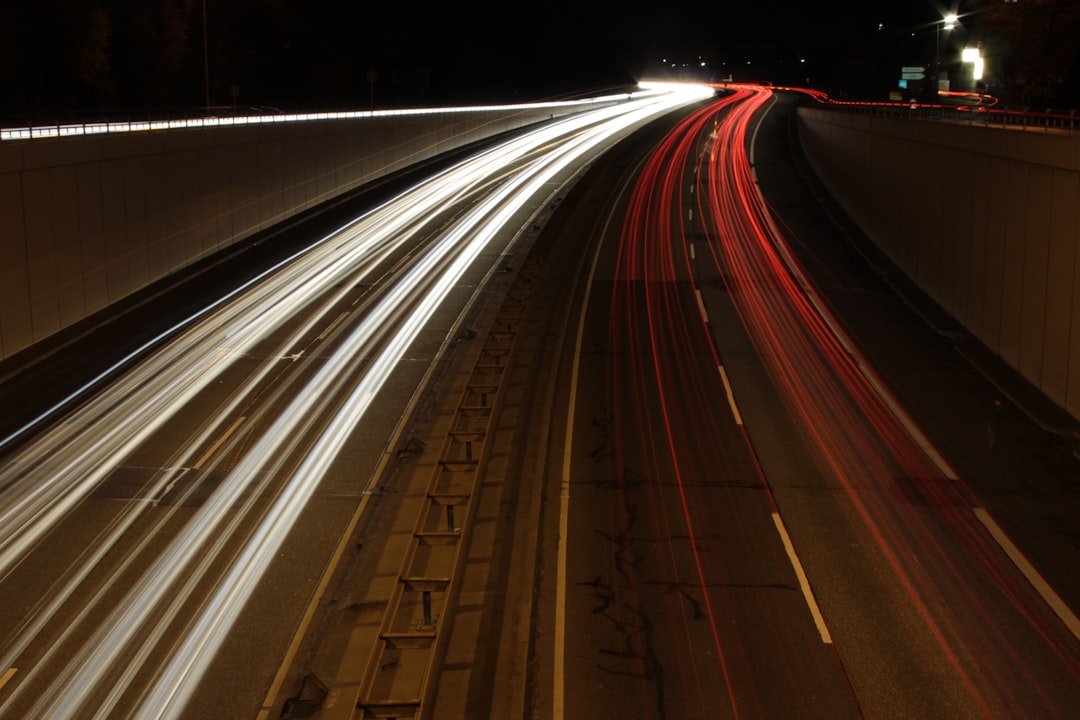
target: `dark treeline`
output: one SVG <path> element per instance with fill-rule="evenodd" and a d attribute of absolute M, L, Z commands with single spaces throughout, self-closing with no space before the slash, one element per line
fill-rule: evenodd
<path fill-rule="evenodd" d="M 467 4 L 303 0 L 0 0 L 0 125 L 156 115 L 263 108 L 270 110 L 334 109 L 535 100 L 630 83 L 672 56 L 692 68 L 702 57 L 710 63 L 695 79 L 723 78 L 809 85 L 842 97 L 879 100 L 894 88 L 900 65 L 925 64 L 933 59 L 935 7 L 925 3 L 866 0 L 824 6 L 765 0 L 739 5 L 691 0 L 675 5 L 646 0 L 624 0 L 618 6 L 585 0 L 554 0 L 536 4 L 481 0 Z M 959 4 L 963 23 L 949 38 L 981 43 L 988 60 L 987 90 L 1027 105 L 1080 106 L 1080 0 L 967 0 Z"/>
<path fill-rule="evenodd" d="M 197 111 L 208 104 L 218 113 L 230 108 L 327 109 L 443 103 L 537 99 L 585 89 L 634 81 L 635 64 L 625 49 L 633 39 L 631 33 L 592 35 L 598 21 L 595 12 L 565 4 L 538 12 L 513 3 L 481 3 L 464 10 L 449 5 L 432 10 L 425 3 L 404 11 L 379 2 L 335 3 L 276 0 L 7 0 L 0 32 L 0 116 L 4 124 Z M 495 33 L 493 27 L 515 30 Z"/>
<path fill-rule="evenodd" d="M 79 110 L 121 107 L 171 107 L 181 97 L 194 101 L 200 87 L 192 73 L 191 21 L 193 0 L 162 0 L 154 3 L 114 2 L 107 0 L 47 0 L 31 3 L 9 3 L 0 26 L 0 86 L 3 116 L 29 118 L 59 116 Z"/>
<path fill-rule="evenodd" d="M 1027 0 L 1020 2 L 1007 2 L 1003 0 L 980 0 L 971 2 L 976 38 L 990 53 L 997 53 L 1000 67 L 994 68 L 994 77 L 1000 84 L 1002 91 L 1011 94 L 1010 99 L 1023 105 L 1038 107 L 1063 106 L 1074 108 L 1080 107 L 1080 0 Z"/>

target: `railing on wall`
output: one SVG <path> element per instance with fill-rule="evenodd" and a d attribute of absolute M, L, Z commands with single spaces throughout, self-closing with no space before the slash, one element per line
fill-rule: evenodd
<path fill-rule="evenodd" d="M 782 88 L 804 93 L 814 99 L 823 107 L 853 113 L 907 118 L 1011 129 L 1062 132 L 1071 135 L 1080 133 L 1080 109 L 1065 109 L 999 108 L 997 98 L 987 94 L 959 92 L 940 93 L 936 102 L 915 101 L 901 102 L 892 101 L 884 102 L 837 101 L 830 98 L 824 92 L 801 88 Z"/>
<path fill-rule="evenodd" d="M 851 112 L 898 117 L 990 127 L 1025 130 L 1063 132 L 1070 135 L 1080 133 L 1080 112 L 1074 109 L 1061 111 L 1051 110 L 1007 109 L 939 106 L 918 104 L 912 105 L 877 103 L 860 103 L 856 104 L 830 104 L 828 108 Z"/>
<path fill-rule="evenodd" d="M 897 268 L 982 343 L 1072 416 L 1080 418 L 1080 310 L 1071 302 L 1076 284 L 1075 263 L 1080 226 L 1075 205 L 1078 180 L 1076 128 L 1058 127 L 1053 112 L 1042 127 L 1018 113 L 991 114 L 991 127 L 1016 127 L 1018 131 L 985 132 L 942 122 L 905 121 L 902 108 L 848 109 L 807 104 L 798 109 L 799 139 L 815 172 L 854 223 Z M 915 110 L 905 117 L 971 122 L 956 109 Z M 894 116 L 877 118 L 865 113 Z"/>
<path fill-rule="evenodd" d="M 571 100 L 504 105 L 458 106 L 357 111 L 261 114 L 257 115 L 195 117 L 167 119 L 72 123 L 8 128 L 0 128 L 0 141 L 10 141 L 77 136 L 186 129 L 221 127 L 367 118 L 382 118 L 482 112 L 533 111 L 540 109 L 563 109 L 622 101 L 638 92 Z M 639 92 L 657 92 L 646 89 Z"/>

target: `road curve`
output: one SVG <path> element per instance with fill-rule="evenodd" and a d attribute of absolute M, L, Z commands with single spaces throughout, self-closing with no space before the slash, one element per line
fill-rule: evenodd
<path fill-rule="evenodd" d="M 253 672 L 246 675 L 238 662 L 222 661 L 220 648 L 267 584 L 266 573 L 319 493 L 359 502 L 366 488 L 340 462 L 358 441 L 376 456 L 396 415 L 371 410 L 387 385 L 406 401 L 425 374 L 411 358 L 436 360 L 472 295 L 498 267 L 500 255 L 561 175 L 637 124 L 702 97 L 702 90 L 649 90 L 612 107 L 555 122 L 492 147 L 392 199 L 168 329 L 138 362 L 121 361 L 124 370 L 56 422 L 29 437 L 20 432 L 8 437 L 0 477 L 0 582 L 5 602 L 0 714 L 21 717 L 247 717 L 259 703 L 237 701 L 236 695 L 258 696 L 270 678 L 258 679 L 295 624 L 295 617 L 264 618 L 266 650 L 245 647 Z M 317 534 L 333 541 L 334 524 L 347 514 L 337 507 Z M 204 702 L 196 698 L 218 682 L 224 684 Z M 300 596 L 312 586 L 306 578 L 296 578 Z"/>

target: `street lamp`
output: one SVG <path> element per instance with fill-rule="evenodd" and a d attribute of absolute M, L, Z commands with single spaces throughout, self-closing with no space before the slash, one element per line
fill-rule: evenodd
<path fill-rule="evenodd" d="M 941 90 L 940 71 L 941 61 L 940 42 L 942 26 L 946 31 L 950 31 L 956 27 L 958 20 L 958 14 L 951 13 L 935 24 L 936 31 L 935 44 L 934 71 L 934 81 L 937 86 L 933 89 L 935 96 Z"/>

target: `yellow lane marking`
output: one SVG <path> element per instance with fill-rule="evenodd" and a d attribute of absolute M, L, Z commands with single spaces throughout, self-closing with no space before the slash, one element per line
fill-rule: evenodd
<path fill-rule="evenodd" d="M 326 338 L 350 313 L 347 311 L 341 313 L 316 339 L 320 341 Z"/>
<path fill-rule="evenodd" d="M 245 419 L 245 416 L 240 416 L 215 442 L 199 459 L 193 466 L 194 469 L 200 469 L 209 459 L 227 440 L 235 431 Z"/>
<path fill-rule="evenodd" d="M 2 689 L 12 678 L 17 672 L 17 668 L 10 668 L 0 676 L 0 689 Z"/>
<path fill-rule="evenodd" d="M 729 404 L 734 416 L 737 425 L 742 426 L 743 422 L 741 415 L 736 404 L 730 383 L 724 367 L 722 365 L 718 366 Z"/>
<path fill-rule="evenodd" d="M 790 561 L 796 573 L 800 587 L 823 642 L 831 645 L 832 639 L 809 583 L 800 560 L 797 555 L 783 521 L 778 513 L 772 513 L 772 517 Z"/>
<path fill-rule="evenodd" d="M 695 291 L 697 303 L 702 317 L 704 322 L 707 324 L 709 323 L 709 318 L 706 310 L 704 304 L 702 295 L 700 290 L 696 289 Z"/>

